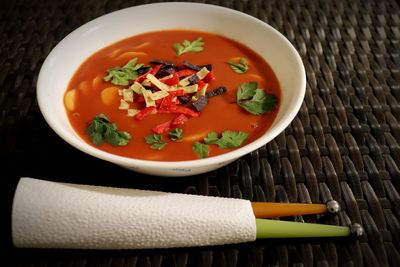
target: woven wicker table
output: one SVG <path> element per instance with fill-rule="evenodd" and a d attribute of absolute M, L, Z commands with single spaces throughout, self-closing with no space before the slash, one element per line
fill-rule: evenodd
<path fill-rule="evenodd" d="M 290 126 L 280 135 L 264 147 L 217 171 L 189 178 L 165 178 L 140 175 L 88 156 L 70 146 L 56 135 L 46 124 L 38 109 L 35 95 L 36 81 L 41 64 L 53 47 L 70 32 L 89 20 L 118 9 L 155 1 L 109 1 L 105 0 L 67 1 L 33 1 L 13 0 L 0 6 L 0 171 L 2 216 L 5 223 L 2 229 L 0 266 L 271 266 L 400 266 L 400 123 L 400 5 L 394 0 L 383 1 L 339 0 L 335 1 L 291 0 L 226 0 L 205 2 L 239 10 L 265 21 L 285 35 L 299 51 L 307 70 L 307 91 L 301 110 Z M 17 249 L 12 246 L 10 224 L 12 199 L 16 184 L 21 176 L 69 182 L 241 198 L 257 201 L 298 202 L 320 203 L 332 199 L 338 200 L 344 209 L 336 216 L 288 218 L 294 220 L 342 225 L 361 223 L 366 231 L 362 238 L 330 239 L 265 240 L 239 245 L 164 250 L 92 251 Z"/>

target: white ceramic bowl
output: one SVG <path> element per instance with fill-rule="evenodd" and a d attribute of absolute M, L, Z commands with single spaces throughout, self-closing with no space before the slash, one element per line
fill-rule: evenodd
<path fill-rule="evenodd" d="M 137 172 L 162 176 L 186 176 L 202 173 L 216 169 L 229 163 L 248 153 L 257 149 L 273 139 L 287 127 L 294 118 L 298 111 L 304 98 L 306 83 L 305 70 L 300 57 L 296 50 L 284 36 L 267 24 L 253 17 L 237 11 L 212 5 L 192 3 L 173 3 L 148 4 L 125 9 L 102 16 L 78 28 L 62 40 L 50 53 L 42 66 L 37 83 L 37 97 L 40 109 L 47 122 L 55 132 L 70 144 L 88 154 L 104 160 L 109 161 Z M 145 32 L 161 30 L 166 29 L 190 29 L 216 33 L 238 41 L 248 46 L 260 55 L 270 64 L 278 78 L 282 91 L 280 109 L 272 126 L 263 136 L 251 143 L 236 150 L 219 156 L 196 160 L 173 162 L 163 162 L 132 159 L 107 153 L 85 143 L 75 132 L 69 122 L 63 102 L 64 93 L 71 78 L 82 62 L 95 52 L 102 48 L 122 39 Z"/>

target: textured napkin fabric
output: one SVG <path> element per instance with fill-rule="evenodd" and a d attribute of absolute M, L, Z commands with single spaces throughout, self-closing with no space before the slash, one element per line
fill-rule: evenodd
<path fill-rule="evenodd" d="M 245 200 L 200 196 L 139 190 L 59 183 L 27 178 L 21 178 L 15 194 L 12 212 L 12 234 L 14 245 L 18 247 L 53 248 L 121 249 L 164 248 L 226 244 L 252 241 L 256 239 L 256 230 L 255 219 L 250 202 Z"/>

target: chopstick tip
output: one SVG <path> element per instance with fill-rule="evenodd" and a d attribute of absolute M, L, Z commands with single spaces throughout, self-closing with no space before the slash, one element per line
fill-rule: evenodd
<path fill-rule="evenodd" d="M 330 213 L 337 213 L 341 210 L 340 205 L 337 201 L 333 200 L 331 200 L 326 203 L 327 209 Z"/>
<path fill-rule="evenodd" d="M 356 223 L 355 223 L 350 226 L 350 231 L 352 235 L 359 237 L 363 235 L 364 233 L 364 229 L 360 224 Z"/>

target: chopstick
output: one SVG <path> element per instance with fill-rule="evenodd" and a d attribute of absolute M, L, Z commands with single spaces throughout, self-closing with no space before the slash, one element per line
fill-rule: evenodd
<path fill-rule="evenodd" d="M 340 237 L 353 235 L 357 236 L 361 236 L 363 233 L 363 228 L 358 224 L 354 224 L 349 227 L 345 226 L 339 226 L 309 223 L 292 222 L 275 220 L 261 219 L 256 219 L 256 238 L 260 239 L 269 238 L 300 238 L 323 237 Z"/>
<path fill-rule="evenodd" d="M 317 214 L 329 212 L 334 213 L 338 212 L 340 209 L 339 205 L 336 201 L 333 200 L 326 203 L 328 204 L 315 204 L 293 203 L 284 203 L 262 202 L 253 202 L 251 203 L 254 214 L 256 218 L 271 218 L 278 217 L 295 216 L 302 215 Z"/>

